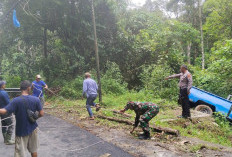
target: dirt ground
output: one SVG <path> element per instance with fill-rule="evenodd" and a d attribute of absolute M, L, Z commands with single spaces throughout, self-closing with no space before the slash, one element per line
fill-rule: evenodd
<path fill-rule="evenodd" d="M 54 115 L 65 120 L 86 130 L 94 134 L 99 137 L 105 141 L 109 142 L 119 147 L 133 155 L 137 157 L 215 157 L 219 156 L 222 157 L 232 157 L 232 148 L 225 147 L 217 144 L 214 144 L 197 139 L 198 138 L 177 137 L 160 133 L 154 134 L 151 140 L 145 140 L 147 141 L 137 139 L 135 135 L 131 135 L 129 132 L 131 126 L 127 126 L 121 127 L 123 125 L 117 125 L 116 122 L 111 122 L 116 124 L 116 127 L 113 125 L 102 123 L 102 119 L 95 119 L 93 122 L 86 117 L 79 117 L 75 112 L 69 111 L 65 111 L 61 109 L 47 109 L 46 112 L 52 115 Z M 194 147 L 199 147 L 195 152 Z M 138 133 L 141 130 L 137 130 Z"/>

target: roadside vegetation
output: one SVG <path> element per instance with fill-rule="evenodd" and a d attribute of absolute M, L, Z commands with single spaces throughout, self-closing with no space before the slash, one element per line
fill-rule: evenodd
<path fill-rule="evenodd" d="M 126 118 L 119 115 L 113 113 L 113 110 L 118 110 L 123 109 L 127 101 L 133 100 L 144 101 L 148 100 L 155 103 L 159 104 L 160 108 L 160 113 L 151 121 L 150 126 L 154 125 L 163 127 L 167 127 L 179 130 L 181 136 L 191 137 L 200 139 L 206 141 L 225 146 L 232 147 L 232 134 L 231 127 L 228 122 L 223 119 L 218 117 L 214 118 L 209 117 L 203 118 L 196 118 L 191 121 L 183 119 L 176 119 L 177 115 L 181 114 L 181 109 L 175 102 L 171 101 L 167 101 L 163 99 L 153 98 L 143 93 L 131 93 L 129 92 L 119 96 L 111 95 L 106 95 L 103 97 L 104 105 L 100 112 L 93 112 L 97 115 L 101 115 L 134 121 L 135 114 L 131 111 L 126 112 L 131 115 L 133 115 L 133 118 Z M 65 115 L 69 117 L 77 117 L 77 119 L 84 119 L 89 118 L 85 108 L 85 100 L 75 100 L 59 99 L 55 98 L 48 101 L 48 106 L 47 112 L 55 113 L 50 111 L 52 110 L 64 113 L 60 115 Z M 97 118 L 96 121 L 99 121 L 96 123 L 100 123 L 109 127 L 118 128 L 125 128 L 125 132 L 129 132 L 132 126 L 126 126 L 126 125 Z M 162 136 L 164 137 L 156 140 L 167 140 L 167 135 Z M 153 136 L 160 133 L 153 132 Z"/>

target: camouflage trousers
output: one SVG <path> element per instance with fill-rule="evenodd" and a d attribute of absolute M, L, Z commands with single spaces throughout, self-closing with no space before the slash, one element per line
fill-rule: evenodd
<path fill-rule="evenodd" d="M 14 127 L 12 124 L 13 124 L 13 118 L 11 116 L 13 115 L 11 114 L 7 114 L 5 115 L 1 115 L 1 117 L 0 115 L 1 119 L 5 119 L 6 120 L 1 120 L 1 123 L 3 127 L 2 128 L 2 133 L 6 133 L 10 135 L 14 134 L 13 133 Z M 8 127 L 5 126 L 10 126 Z M 10 116 L 11 118 L 9 118 Z"/>
<path fill-rule="evenodd" d="M 150 130 L 149 125 L 149 121 L 156 116 L 159 112 L 159 108 L 156 106 L 153 107 L 152 106 L 150 110 L 149 110 L 141 116 L 139 122 L 140 120 L 140 126 L 143 130 L 145 132 L 149 132 Z"/>

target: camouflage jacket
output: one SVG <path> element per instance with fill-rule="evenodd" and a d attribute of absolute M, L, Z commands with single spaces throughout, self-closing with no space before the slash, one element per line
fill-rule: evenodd
<path fill-rule="evenodd" d="M 136 114 L 135 122 L 134 126 L 137 127 L 139 123 L 140 116 L 146 113 L 147 112 L 155 110 L 155 109 L 158 110 L 159 108 L 156 104 L 149 102 L 128 102 L 124 109 L 126 112 L 129 109 L 134 110 Z"/>

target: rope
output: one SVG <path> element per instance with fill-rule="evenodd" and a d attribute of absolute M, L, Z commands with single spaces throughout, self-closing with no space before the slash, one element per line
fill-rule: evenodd
<path fill-rule="evenodd" d="M 46 133 L 42 132 L 38 127 L 38 131 L 42 134 L 40 135 L 45 136 L 45 139 L 46 143 L 51 143 L 51 144 L 50 145 L 55 148 L 62 151 L 67 152 L 79 152 L 94 146 L 101 144 L 105 143 L 103 142 L 105 141 L 101 140 L 95 143 L 88 145 L 84 147 L 79 148 L 75 147 L 71 148 L 68 149 L 68 148 L 69 146 L 67 145 L 59 146 L 56 144 L 61 142 L 57 140 L 56 139 L 54 143 L 53 141 L 52 144 L 48 139 L 50 138 L 48 137 L 47 137 Z M 8 126 L 1 126 L 0 124 L 0 127 L 4 128 L 8 128 L 15 125 L 15 122 L 10 125 Z M 3 120 L 1 121 L 11 118 L 13 118 L 13 116 L 8 117 L 0 120 Z M 105 110 L 110 110 L 108 109 L 102 109 Z M 72 145 L 72 144 L 69 143 L 69 145 Z M 71 106 L 70 108 L 72 108 Z M 85 108 L 84 106 L 83 108 Z M 65 149 L 66 147 L 67 149 Z M 53 140 L 54 141 L 54 138 Z"/>
<path fill-rule="evenodd" d="M 98 142 L 97 142 L 88 146 L 82 148 L 72 149 L 64 149 L 56 147 L 58 149 L 64 151 L 74 152 L 75 151 L 80 151 L 88 148 L 96 145 L 102 143 L 104 143 L 104 141 L 100 141 Z"/>
<path fill-rule="evenodd" d="M 54 145 L 54 142 L 50 145 L 53 146 L 53 147 L 62 151 L 66 151 L 71 152 L 81 151 L 86 149 L 90 147 L 92 147 L 101 143 L 104 143 L 104 141 L 99 141 L 97 142 L 92 144 L 81 148 L 74 148 L 68 149 L 64 149 L 56 145 Z M 8 128 L 15 125 L 15 123 L 12 124 L 7 126 L 4 126 L 0 125 L 0 127 L 4 128 Z M 43 134 L 45 134 L 41 131 L 38 127 L 38 131 L 42 133 Z M 46 142 L 49 143 L 48 138 L 44 138 L 48 141 Z M 55 143 L 59 143 L 57 140 Z M 67 146 L 61 146 L 64 147 L 69 147 Z"/>
<path fill-rule="evenodd" d="M 63 100 L 63 97 L 58 95 L 59 94 L 54 93 L 53 91 L 48 88 L 45 88 L 47 90 L 53 94 L 58 97 L 61 97 Z M 44 88 L 44 86 L 38 85 L 33 83 L 33 85 L 40 86 L 38 87 L 43 87 Z M 37 89 L 37 88 L 36 87 L 36 89 Z M 38 90 L 39 90 L 39 89 L 38 88 Z M 40 89 L 40 91 L 41 91 L 41 90 Z"/>
<path fill-rule="evenodd" d="M 64 147 L 68 147 L 67 146 L 63 146 L 59 147 L 59 146 L 56 145 L 55 147 L 54 143 L 51 144 L 52 146 L 62 151 L 66 151 L 71 152 L 81 151 L 86 149 L 90 147 L 92 147 L 101 143 L 104 143 L 104 141 L 99 141 L 95 143 L 84 147 L 82 148 L 77 148 L 65 149 L 60 147 Z M 7 126 L 2 126 L 0 123 L 0 127 L 5 128 L 9 129 L 8 128 L 15 125 L 15 122 L 13 123 L 12 124 Z M 11 118 L 13 118 L 13 116 L 8 117 L 3 119 L 1 119 L 1 121 Z M 45 133 L 44 133 L 39 129 L 38 128 L 39 133 L 40 131 L 42 135 L 45 135 Z M 48 138 L 45 138 L 47 141 L 49 144 Z M 59 143 L 59 141 L 54 142 L 57 143 Z"/>
<path fill-rule="evenodd" d="M 32 0 L 28 0 L 24 3 L 26 4 L 20 4 L 21 7 L 26 14 L 26 15 L 30 16 L 36 20 L 39 24 L 44 25 L 51 24 L 48 22 L 43 22 L 45 21 L 41 16 L 37 14 L 33 14 L 30 10 L 31 10 L 30 7 L 29 2 Z M 56 17 L 58 18 L 53 18 L 53 21 L 57 21 L 65 18 L 63 17 Z"/>
<path fill-rule="evenodd" d="M 39 99 L 43 91 L 35 87 L 35 85 L 37 86 L 40 86 L 40 85 L 37 85 L 33 83 L 33 88 L 35 88 L 36 90 L 40 91 L 40 94 L 39 94 Z M 41 87 L 42 87 L 42 86 Z"/>
<path fill-rule="evenodd" d="M 45 89 L 50 92 L 58 98 L 54 100 L 56 101 L 52 103 L 57 104 L 59 104 L 56 102 L 60 100 L 71 101 L 70 99 L 66 99 L 59 95 L 55 93 L 51 90 L 48 88 Z M 82 109 L 86 108 L 85 104 L 84 106 L 80 106 L 70 107 L 62 107 L 62 109 L 66 109 L 79 108 L 84 108 Z M 110 111 L 112 109 L 107 109 L 101 108 L 101 110 L 103 110 L 108 111 L 106 110 Z M 48 108 L 44 107 L 44 109 L 54 109 L 57 107 L 52 108 L 54 107 Z M 44 86 L 38 85 L 35 86 L 43 87 Z M 38 91 L 39 89 L 34 86 Z M 42 92 L 41 89 L 40 91 Z"/>
<path fill-rule="evenodd" d="M 19 5 L 21 0 L 19 0 L 15 2 L 14 3 L 7 13 L 6 13 L 2 19 L 0 19 L 0 21 L 3 20 L 5 20 L 14 8 L 15 8 Z M 2 25 L 4 23 L 3 21 Z M 1 22 L 0 24 L 1 26 Z"/>
<path fill-rule="evenodd" d="M 63 149 L 66 147 L 70 147 L 66 145 L 67 146 L 62 145 L 64 146 L 59 146 L 55 144 L 53 143 L 55 142 L 51 143 L 50 145 L 59 150 L 67 152 L 79 152 L 83 150 L 87 149 L 96 145 L 98 145 L 104 143 L 104 141 L 103 140 L 99 141 L 95 143 L 91 144 L 81 148 L 75 148 L 77 147 L 67 149 Z M 55 95 L 58 99 L 55 100 L 58 101 L 59 99 L 63 99 L 64 101 L 64 98 L 56 94 L 52 91 L 49 89 L 45 89 L 47 90 Z M 65 109 L 78 108 L 86 108 L 85 106 L 81 107 L 83 106 L 80 106 L 76 107 L 64 107 L 64 109 L 67 108 Z M 0 127 L 4 128 L 8 128 L 15 125 L 15 122 L 13 123 L 12 124 L 8 126 L 4 126 L 0 125 Z M 46 133 L 42 132 L 39 128 L 38 131 L 43 135 L 41 136 L 46 136 Z M 34 88 L 40 91 L 40 95 L 39 96 L 42 94 L 42 90 L 39 89 L 34 86 Z M 11 118 L 13 118 L 13 116 L 8 117 L 3 119 L 1 119 L 1 121 Z M 48 137 L 46 137 L 45 140 L 48 140 L 45 142 L 49 143 Z M 101 110 L 113 110 L 111 109 L 107 109 L 101 108 Z M 56 142 L 54 143 L 59 143 L 61 141 L 55 140 Z M 71 100 L 67 99 L 65 100 L 69 101 Z M 41 85 L 36 85 L 39 86 Z M 51 109 L 53 109 L 52 107 Z M 54 139 L 52 140 L 54 141 Z"/>
<path fill-rule="evenodd" d="M 26 1 L 24 5 L 22 4 L 20 4 L 21 7 L 26 14 L 26 15 L 30 16 L 35 19 L 38 23 L 44 25 L 44 24 L 48 24 L 50 23 L 45 23 L 40 21 L 39 18 L 42 19 L 40 17 L 35 14 L 31 13 L 31 11 L 29 9 L 30 9 L 29 4 L 30 0 L 29 0 L 27 1 Z M 28 9 L 27 12 L 26 10 L 26 5 Z"/>
<path fill-rule="evenodd" d="M 78 108 L 79 109 L 86 109 L 86 106 L 77 106 L 73 107 L 44 107 L 44 109 L 74 109 Z M 112 108 L 114 109 L 110 109 L 102 108 L 102 106 L 100 110 L 110 111 L 115 110 L 117 109 Z M 90 106 L 93 108 L 94 108 L 94 106 Z"/>
<path fill-rule="evenodd" d="M 7 119 L 13 118 L 13 116 L 9 116 L 11 117 L 8 117 L 0 120 L 3 121 Z"/>
<path fill-rule="evenodd" d="M 15 125 L 15 123 L 10 124 L 12 125 L 4 126 L 0 125 L 0 127 L 5 128 L 9 129 L 8 128 Z"/>
<path fill-rule="evenodd" d="M 0 127 L 5 128 L 9 129 L 8 128 L 15 125 L 15 122 L 11 123 L 13 124 L 6 126 L 2 126 L 0 123 Z M 4 120 L 12 118 L 13 120 L 13 116 L 9 116 L 11 117 L 8 117 L 0 120 L 3 121 L 4 121 Z"/>

